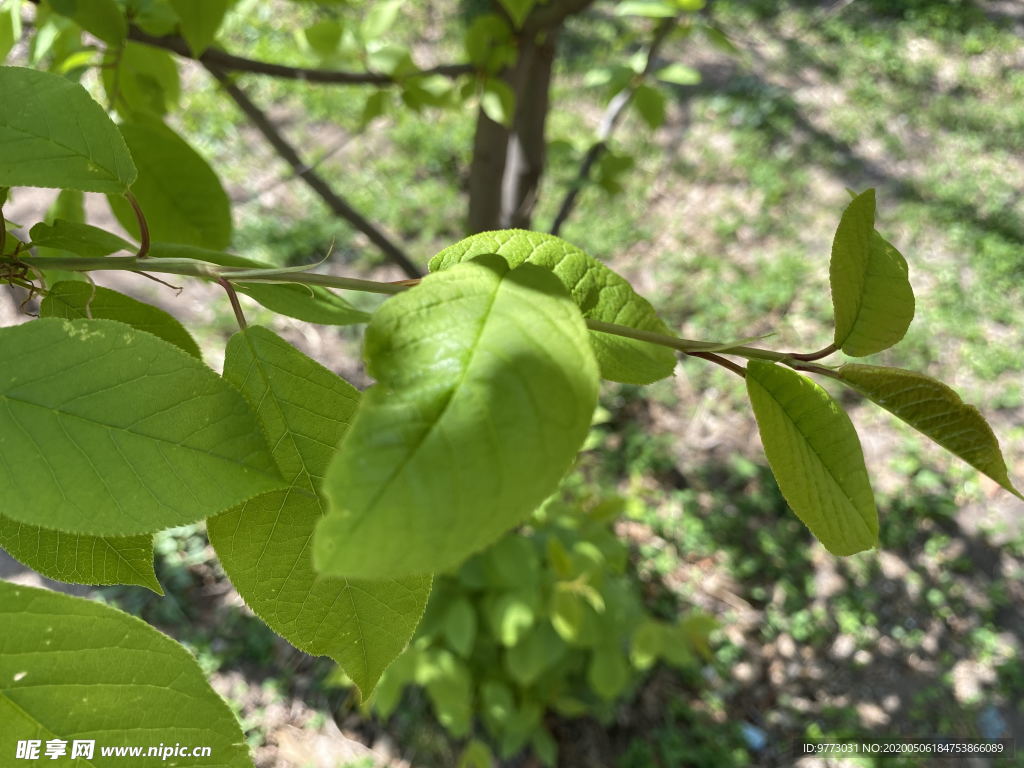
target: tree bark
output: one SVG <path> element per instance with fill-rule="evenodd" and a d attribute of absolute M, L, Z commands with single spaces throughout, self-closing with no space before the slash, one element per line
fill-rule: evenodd
<path fill-rule="evenodd" d="M 515 63 L 501 75 L 515 95 L 515 109 L 510 130 L 494 122 L 480 110 L 478 114 L 469 182 L 469 205 L 468 228 L 471 233 L 509 227 L 529 228 L 543 175 L 546 159 L 546 120 L 550 105 L 550 89 L 559 31 L 567 18 L 584 10 L 594 0 L 552 0 L 535 6 L 519 31 L 520 42 Z"/>

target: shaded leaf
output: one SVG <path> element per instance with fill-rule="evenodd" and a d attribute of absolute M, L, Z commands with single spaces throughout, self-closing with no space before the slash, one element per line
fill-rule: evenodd
<path fill-rule="evenodd" d="M 141 535 L 122 537 L 100 537 L 58 532 L 17 522 L 0 515 L 0 546 L 16 559 L 44 576 L 61 582 L 94 585 L 113 585 L 118 584 L 143 586 L 160 595 L 164 594 L 154 572 L 153 559 L 154 555 L 152 535 Z"/>
<path fill-rule="evenodd" d="M 115 46 L 124 42 L 128 31 L 126 18 L 116 0 L 50 0 L 50 6 L 58 13 L 74 20 L 80 27 L 107 43 Z"/>
<path fill-rule="evenodd" d="M 964 403 L 956 392 L 946 385 L 925 375 L 908 370 L 848 363 L 838 371 L 841 380 L 975 468 L 1017 496 L 1022 496 L 1011 482 L 996 436 L 977 408 Z"/>
<path fill-rule="evenodd" d="M 60 250 L 83 257 L 96 258 L 109 255 L 122 250 L 135 251 L 135 246 L 117 235 L 102 229 L 86 224 L 57 218 L 51 223 L 38 223 L 30 229 L 31 246 Z"/>
<path fill-rule="evenodd" d="M 523 230 L 500 230 L 473 235 L 443 250 L 431 259 L 429 267 L 432 272 L 438 272 L 483 254 L 495 253 L 501 256 L 514 268 L 525 263 L 535 264 L 552 271 L 568 290 L 586 318 L 628 326 L 642 330 L 671 334 L 649 303 L 635 292 L 627 281 L 598 261 L 561 238 Z M 671 375 L 677 358 L 670 348 L 591 330 L 588 335 L 604 378 L 625 383 L 646 384 Z"/>
<path fill-rule="evenodd" d="M 666 116 L 665 97 L 657 88 L 643 84 L 638 86 L 634 94 L 634 105 L 637 111 L 647 125 L 653 129 L 659 128 L 665 121 Z"/>
<path fill-rule="evenodd" d="M 217 176 L 204 159 L 187 143 L 169 128 L 153 119 L 122 124 L 121 131 L 139 170 L 138 178 L 131 187 L 146 216 L 152 239 L 216 249 L 228 247 L 232 228 L 229 200 Z M 126 200 L 119 197 L 109 197 L 109 203 L 119 221 L 132 236 L 138 238 L 139 232 L 137 221 Z"/>
<path fill-rule="evenodd" d="M 804 376 L 775 364 L 754 360 L 747 365 L 746 383 L 767 458 L 784 496 L 795 513 L 832 554 L 849 555 L 877 546 L 878 541 L 877 512 L 858 437 L 849 418 L 822 388 Z"/>
<path fill-rule="evenodd" d="M 0 113 L 0 186 L 29 186 L 66 188 L 120 195 L 136 179 L 136 169 L 124 141 L 113 122 L 81 86 L 59 75 L 19 67 L 0 67 L 0 91 L 4 98 L 4 108 Z"/>
<path fill-rule="evenodd" d="M 103 768 L 125 765 L 124 757 L 103 757 L 99 748 L 180 743 L 210 747 L 211 759 L 188 761 L 189 766 L 212 768 L 252 768 L 239 722 L 222 699 L 213 691 L 192 655 L 182 646 L 135 617 L 93 601 L 0 581 L 0 677 L 5 683 L 0 695 L 0 720 L 4 725 L 0 743 L 6 761 L 15 756 L 16 740 L 61 738 L 70 744 L 75 739 L 96 740 L 95 756 L 87 764 Z M 159 757 L 128 761 L 140 766 L 165 765 Z"/>
<path fill-rule="evenodd" d="M 313 562 L 321 572 L 369 577 L 425 573 L 452 567 L 526 518 L 556 488 L 586 437 L 597 396 L 597 372 L 579 311 L 551 272 L 529 264 L 510 271 L 504 259 L 491 255 L 427 276 L 417 287 L 391 298 L 375 313 L 366 331 L 365 354 L 369 371 L 379 382 L 365 393 L 358 413 L 332 461 L 323 487 L 331 513 L 317 526 Z"/>
<path fill-rule="evenodd" d="M 201 360 L 202 356 L 198 346 L 186 329 L 172 316 L 163 310 L 112 290 L 87 283 L 63 281 L 52 286 L 40 306 L 40 317 L 53 317 L 69 319 L 103 319 L 119 321 L 168 341 L 192 356 Z"/>
<path fill-rule="evenodd" d="M 206 366 L 169 343 L 113 320 L 74 321 L 50 318 L 0 330 L 0 510 L 12 520 L 68 532 L 108 536 L 133 535 L 194 522 L 282 484 L 254 416 L 242 397 Z"/>
<path fill-rule="evenodd" d="M 177 106 L 180 96 L 180 78 L 174 57 L 168 52 L 154 47 L 128 41 L 119 54 L 102 69 L 101 77 L 108 98 L 116 103 L 119 113 L 162 116 Z"/>
<path fill-rule="evenodd" d="M 169 0 L 179 18 L 181 32 L 194 56 L 198 57 L 212 44 L 229 6 L 229 0 Z"/>

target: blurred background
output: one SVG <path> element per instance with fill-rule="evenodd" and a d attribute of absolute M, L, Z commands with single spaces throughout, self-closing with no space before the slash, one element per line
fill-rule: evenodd
<path fill-rule="evenodd" d="M 0 577 L 92 595 L 135 613 L 188 646 L 240 717 L 258 766 L 612 766 L 630 768 L 827 765 L 792 757 L 794 739 L 847 736 L 1024 737 L 1024 504 L 861 399 L 832 389 L 859 428 L 881 515 L 880 550 L 842 559 L 829 556 L 787 508 L 766 466 L 741 381 L 701 360 L 687 359 L 672 378 L 645 388 L 606 384 L 587 446 L 562 489 L 526 526 L 439 581 L 418 636 L 369 702 L 361 702 L 333 662 L 300 654 L 253 616 L 225 578 L 199 524 L 158 534 L 156 563 L 164 598 L 138 587 L 84 588 L 46 582 L 8 558 L 0 563 Z M 657 84 L 660 99 L 628 109 L 560 234 L 626 276 L 682 337 L 725 341 L 773 333 L 761 343 L 774 349 L 818 350 L 832 339 L 827 266 L 832 236 L 850 189 L 878 188 L 878 229 L 907 257 L 918 310 L 906 340 L 871 361 L 919 370 L 949 383 L 991 421 L 1014 478 L 1024 478 L 1024 6 L 1019 0 L 839 0 L 835 2 L 715 0 L 698 15 L 714 31 L 669 38 L 657 53 L 660 66 L 676 65 L 674 81 Z M 319 173 L 423 267 L 433 253 L 465 236 L 476 110 L 464 104 L 413 109 L 391 94 L 383 107 L 370 105 L 366 89 L 245 76 L 239 82 Z M 197 63 L 179 57 L 180 92 L 169 122 L 215 167 L 232 201 L 232 251 L 279 264 L 307 264 L 332 254 L 326 269 L 339 274 L 397 280 L 405 276 L 303 184 Z M 616 13 L 616 3 L 599 1 L 567 22 L 558 44 L 547 127 L 548 168 L 538 189 L 531 227 L 547 231 L 594 140 L 620 66 L 645 55 L 654 20 Z M 328 65 L 303 32 L 320 23 L 360 19 L 375 0 L 332 3 L 238 0 L 217 37 L 225 49 L 262 60 L 309 66 Z M 185 323 L 217 370 L 236 321 L 219 288 L 183 279 L 181 294 L 134 275 L 97 275 L 96 281 L 166 308 Z M 424 66 L 462 59 L 466 32 L 487 3 L 406 2 L 386 33 Z M 264 324 L 361 388 L 368 383 L 360 358 L 360 329 L 317 326 L 277 316 L 242 296 L 249 323 Z M 15 189 L 4 214 L 26 228 L 48 215 L 54 191 Z M 37 304 L 15 288 L 0 291 L 0 326 L 24 322 Z M 122 232 L 102 197 L 86 196 L 89 223 Z M 16 43 L 7 63 L 24 64 L 32 53 Z M 929 765 L 927 761 L 888 759 L 881 765 Z M 351 300 L 370 309 L 380 300 L 355 294 Z M 22 9 L 27 36 L 34 12 Z"/>

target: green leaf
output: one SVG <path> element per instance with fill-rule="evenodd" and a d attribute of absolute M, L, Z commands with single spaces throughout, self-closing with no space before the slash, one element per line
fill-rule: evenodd
<path fill-rule="evenodd" d="M 841 380 L 975 468 L 1017 496 L 1022 496 L 1009 479 L 1005 462 L 996 435 L 976 407 L 964 403 L 956 392 L 944 384 L 925 375 L 907 370 L 857 364 L 846 364 L 837 371 Z"/>
<path fill-rule="evenodd" d="M 150 46 L 128 41 L 118 56 L 107 62 L 101 73 L 101 77 L 108 99 L 116 103 L 119 113 L 162 116 L 177 106 L 180 96 L 180 78 L 174 57 L 166 51 Z"/>
<path fill-rule="evenodd" d="M 139 177 L 131 188 L 147 218 L 152 239 L 216 249 L 226 248 L 230 240 L 232 227 L 229 200 L 215 173 L 201 156 L 168 127 L 153 119 L 122 124 L 121 130 L 139 170 Z M 139 230 L 136 218 L 125 199 L 111 196 L 108 201 L 119 222 L 137 239 Z"/>
<path fill-rule="evenodd" d="M 679 85 L 695 85 L 701 83 L 701 76 L 699 71 L 691 67 L 678 63 L 672 63 L 657 72 L 655 76 L 658 80 Z"/>
<path fill-rule="evenodd" d="M 505 658 L 505 665 L 511 679 L 523 686 L 529 686 L 538 680 L 543 672 L 560 661 L 565 654 L 566 647 L 550 623 L 543 623 L 536 626 L 515 645 L 508 649 Z"/>
<path fill-rule="evenodd" d="M 212 44 L 230 4 L 229 0 L 169 0 L 180 20 L 180 30 L 194 56 L 198 57 Z"/>
<path fill-rule="evenodd" d="M 82 257 L 95 258 L 109 255 L 122 250 L 135 251 L 135 246 L 117 235 L 87 224 L 61 219 L 55 219 L 52 224 L 40 223 L 30 228 L 31 246 L 65 251 Z"/>
<path fill-rule="evenodd" d="M 672 3 L 665 0 L 625 0 L 616 5 L 615 14 L 619 16 L 640 16 L 648 18 L 671 18 L 677 15 L 679 11 Z"/>
<path fill-rule="evenodd" d="M 296 284 L 246 283 L 236 283 L 236 290 L 250 297 L 263 306 L 275 312 L 311 323 L 327 325 L 349 325 L 367 322 L 371 318 L 369 314 L 357 309 L 347 301 L 328 289 L 320 287 L 312 287 Z"/>
<path fill-rule="evenodd" d="M 317 22 L 303 29 L 303 36 L 310 47 L 320 58 L 327 58 L 335 54 L 341 42 L 344 28 L 338 20 L 326 19 Z"/>
<path fill-rule="evenodd" d="M 585 606 L 581 597 L 575 592 L 564 589 L 558 589 L 553 593 L 549 610 L 549 615 L 552 626 L 561 638 L 567 642 L 572 643 L 580 642 L 584 634 L 585 626 Z"/>
<path fill-rule="evenodd" d="M 0 186 L 29 186 L 66 188 L 120 195 L 136 179 L 136 169 L 124 141 L 113 122 L 81 86 L 58 75 L 26 68 L 0 67 L 0 91 L 3 95 L 5 107 L 0 113 Z"/>
<path fill-rule="evenodd" d="M 629 666 L 622 652 L 615 648 L 607 646 L 601 646 L 593 652 L 587 671 L 587 679 L 592 690 L 599 696 L 607 701 L 614 699 L 624 690 L 630 679 L 630 671 Z"/>
<path fill-rule="evenodd" d="M 153 567 L 153 544 L 151 534 L 125 537 L 99 537 L 59 532 L 17 522 L 0 515 L 0 546 L 16 559 L 48 578 L 67 583 L 98 585 L 126 584 L 143 586 L 160 595 L 163 593 Z"/>
<path fill-rule="evenodd" d="M 249 606 L 273 629 L 304 652 L 332 657 L 367 697 L 385 668 L 397 657 L 411 637 L 423 613 L 430 590 L 430 576 L 370 582 L 323 576 L 313 571 L 310 552 L 313 530 L 325 511 L 316 491 L 336 443 L 341 439 L 356 408 L 359 395 L 350 385 L 264 328 L 253 327 L 232 337 L 227 350 L 224 375 L 253 405 L 272 446 L 281 474 L 292 484 L 290 490 L 265 494 L 207 522 L 208 535 L 229 577 Z"/>
<path fill-rule="evenodd" d="M 106 43 L 116 46 L 124 42 L 128 30 L 126 18 L 116 0 L 50 0 L 50 5 L 58 13 L 72 19 L 83 29 Z"/>
<path fill-rule="evenodd" d="M 202 360 L 200 349 L 189 333 L 173 316 L 158 308 L 112 290 L 87 283 L 63 281 L 52 286 L 40 305 L 40 317 L 53 317 L 69 319 L 103 319 L 119 321 L 168 341 L 197 359 Z"/>
<path fill-rule="evenodd" d="M 475 642 L 477 627 L 476 613 L 471 603 L 464 598 L 459 598 L 452 603 L 445 615 L 444 632 L 450 646 L 463 657 L 470 657 Z"/>
<path fill-rule="evenodd" d="M 623 325 L 642 330 L 672 334 L 647 301 L 635 293 L 628 282 L 598 261 L 564 240 L 550 235 L 522 230 L 501 230 L 473 235 L 443 250 L 431 259 L 429 267 L 432 272 L 438 272 L 483 254 L 495 253 L 501 256 L 514 268 L 526 262 L 550 269 L 566 287 L 586 318 Z M 604 378 L 625 383 L 646 384 L 671 375 L 676 361 L 675 354 L 669 348 L 591 330 L 589 337 Z"/>
<path fill-rule="evenodd" d="M 361 33 L 364 41 L 371 41 L 380 37 L 393 26 L 403 5 L 403 0 L 379 0 L 370 5 L 362 22 Z"/>
<path fill-rule="evenodd" d="M 884 350 L 902 339 L 913 318 L 915 303 L 906 261 L 898 251 L 875 231 L 875 190 L 868 190 L 855 198 L 844 211 L 833 242 L 830 270 L 830 279 L 836 323 L 834 343 L 849 355 L 860 357 Z"/>
<path fill-rule="evenodd" d="M 481 108 L 488 118 L 506 127 L 510 127 L 513 119 L 515 107 L 515 95 L 509 85 L 496 77 L 486 79 L 480 99 Z"/>
<path fill-rule="evenodd" d="M 642 83 L 636 88 L 633 103 L 638 113 L 650 129 L 656 129 L 664 124 L 666 116 L 665 98 L 661 91 L 654 87 Z"/>
<path fill-rule="evenodd" d="M 487 602 L 486 609 L 487 617 L 490 624 L 492 633 L 498 640 L 500 644 L 506 647 L 514 647 L 533 625 L 535 620 L 535 613 L 527 595 L 509 592 L 500 595 Z"/>
<path fill-rule="evenodd" d="M 781 490 L 791 508 L 830 552 L 836 555 L 848 555 L 878 546 L 877 512 L 859 440 L 850 419 L 822 388 L 804 376 L 775 364 L 754 360 L 747 365 L 746 382 L 767 458 Z"/>
<path fill-rule="evenodd" d="M 243 734 L 232 711 L 212 689 L 189 651 L 137 618 L 99 603 L 49 591 L 0 582 L 0 619 L 5 630 L 0 635 L 0 720 L 4 725 L 0 741 L 6 763 L 14 758 L 17 740 L 65 740 L 70 751 L 73 740 L 95 740 L 94 759 L 73 764 L 110 768 L 126 764 L 156 766 L 164 764 L 159 757 L 127 761 L 122 757 L 101 757 L 101 747 L 189 744 L 210 747 L 211 760 L 186 764 L 225 768 L 252 768 Z"/>
<path fill-rule="evenodd" d="M 630 659 L 634 667 L 638 670 L 646 670 L 653 666 L 662 653 L 664 648 L 665 633 L 662 624 L 652 619 L 648 619 L 637 626 L 632 635 L 630 645 Z"/>
<path fill-rule="evenodd" d="M 416 673 L 416 683 L 425 687 L 440 722 L 454 737 L 461 738 L 467 734 L 473 717 L 473 681 L 466 666 L 455 655 L 444 649 L 431 649 L 421 657 Z"/>
<path fill-rule="evenodd" d="M 521 27 L 524 21 L 536 3 L 536 0 L 499 0 L 501 5 L 508 13 L 514 24 L 517 29 Z"/>
<path fill-rule="evenodd" d="M 578 309 L 549 271 L 528 264 L 511 271 L 503 259 L 490 255 L 428 276 L 415 288 L 391 298 L 375 313 L 367 329 L 364 356 L 378 384 L 365 392 L 359 412 L 333 458 L 323 487 L 331 512 L 319 525 L 314 544 L 314 563 L 321 572 L 369 577 L 426 573 L 454 566 L 523 520 L 556 488 L 586 437 L 597 396 L 597 371 Z"/>
<path fill-rule="evenodd" d="M 283 485 L 251 411 L 239 393 L 195 359 L 165 341 L 110 320 L 74 321 L 50 318 L 0 330 L 0 509 L 12 520 L 62 531 L 105 536 L 126 536 L 194 522 Z"/>

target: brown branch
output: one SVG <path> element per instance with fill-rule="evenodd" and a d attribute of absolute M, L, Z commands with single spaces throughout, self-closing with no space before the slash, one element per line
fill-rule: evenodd
<path fill-rule="evenodd" d="M 609 142 L 634 96 L 636 85 L 624 89 L 614 96 L 608 105 L 600 123 L 597 135 L 597 141 L 590 146 L 585 154 L 575 179 L 564 197 L 550 229 L 551 234 L 557 235 L 574 208 L 583 187 L 589 179 L 593 166 L 607 150 Z M 658 54 L 669 34 L 678 22 L 678 18 L 668 18 L 662 20 L 656 27 L 647 55 L 645 66 L 638 80 L 645 78 L 653 69 L 656 63 Z"/>
<path fill-rule="evenodd" d="M 704 352 L 689 352 L 689 356 L 701 358 L 712 362 L 732 372 L 745 379 L 746 373 L 744 368 L 716 354 Z"/>
<path fill-rule="evenodd" d="M 266 114 L 234 83 L 224 71 L 206 63 L 206 68 L 221 84 L 225 91 L 273 147 L 279 156 L 289 164 L 296 175 L 300 178 L 318 195 L 334 214 L 350 223 L 353 227 L 362 233 L 411 278 L 422 277 L 422 272 L 399 246 L 394 243 L 377 227 L 358 212 L 331 187 L 319 174 L 303 161 L 293 146 L 286 140 Z"/>
<path fill-rule="evenodd" d="M 206 66 L 225 71 L 241 72 L 315 83 L 386 86 L 399 82 L 399 78 L 384 73 L 360 72 L 289 66 L 237 56 L 222 50 L 213 48 L 208 49 L 198 57 L 194 56 L 184 39 L 177 35 L 159 36 L 150 35 L 137 27 L 133 26 L 129 30 L 129 38 L 134 41 L 167 50 L 185 58 L 196 59 Z M 418 71 L 404 77 L 419 77 L 438 75 L 455 78 L 475 70 L 470 64 L 446 64 Z"/>

